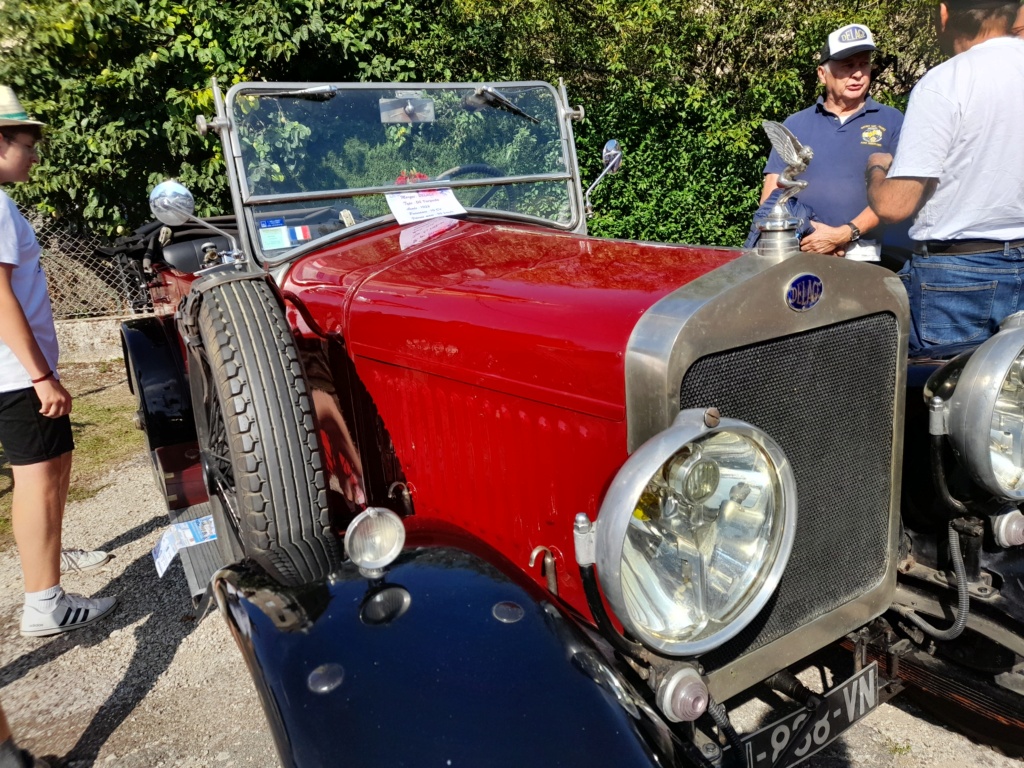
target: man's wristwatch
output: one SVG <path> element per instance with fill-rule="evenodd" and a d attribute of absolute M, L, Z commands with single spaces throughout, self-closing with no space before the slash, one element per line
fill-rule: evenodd
<path fill-rule="evenodd" d="M 851 236 L 848 242 L 855 242 L 859 240 L 862 234 L 859 228 L 855 224 L 851 222 L 847 222 L 846 226 L 850 228 L 851 232 Z"/>

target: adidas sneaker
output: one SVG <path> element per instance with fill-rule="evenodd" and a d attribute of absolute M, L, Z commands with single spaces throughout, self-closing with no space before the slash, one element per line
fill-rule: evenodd
<path fill-rule="evenodd" d="M 116 605 L 117 599 L 112 597 L 96 598 L 87 598 L 77 595 L 64 593 L 56 602 L 56 607 L 48 613 L 27 605 L 23 609 L 21 625 L 21 635 L 27 637 L 53 635 L 73 630 L 94 622 L 111 612 Z"/>
<path fill-rule="evenodd" d="M 61 551 L 60 566 L 60 573 L 62 574 L 93 569 L 105 564 L 111 557 L 108 552 L 97 550 L 89 551 L 78 549 L 70 549 Z"/>

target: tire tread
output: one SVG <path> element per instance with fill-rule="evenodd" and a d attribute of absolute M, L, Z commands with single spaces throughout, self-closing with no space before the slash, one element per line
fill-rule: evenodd
<path fill-rule="evenodd" d="M 212 287 L 204 295 L 198 318 L 199 333 L 208 355 L 225 420 L 241 522 L 240 538 L 245 553 L 285 584 L 305 583 L 325 577 L 338 563 L 338 545 L 330 529 L 325 485 L 312 405 L 295 342 L 282 308 L 269 285 L 261 281 L 235 281 Z"/>

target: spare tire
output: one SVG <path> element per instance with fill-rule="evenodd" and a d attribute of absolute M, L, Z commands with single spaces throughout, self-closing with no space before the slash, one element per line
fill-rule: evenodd
<path fill-rule="evenodd" d="M 280 302 L 270 285 L 262 280 L 241 280 L 214 285 L 203 292 L 195 321 L 199 344 L 190 349 L 189 379 L 205 481 L 213 503 L 222 555 L 236 561 L 239 552 L 254 561 L 283 586 L 295 586 L 322 580 L 340 564 L 338 543 L 330 528 L 325 481 L 313 409 L 297 348 Z"/>

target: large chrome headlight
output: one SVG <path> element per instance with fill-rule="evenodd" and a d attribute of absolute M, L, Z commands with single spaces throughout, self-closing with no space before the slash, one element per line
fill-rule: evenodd
<path fill-rule="evenodd" d="M 985 342 L 967 360 L 957 359 L 948 365 L 953 368 L 963 366 L 956 376 L 945 376 L 945 367 L 934 373 L 926 389 L 926 394 L 948 397 L 944 406 L 944 428 L 936 431 L 946 431 L 961 462 L 974 480 L 995 495 L 1017 501 L 1024 500 L 1024 328 L 1018 327 L 1001 331 Z M 953 382 L 952 393 L 950 385 L 947 379 Z"/>
<path fill-rule="evenodd" d="M 596 559 L 600 584 L 613 610 L 630 633 L 649 646 L 670 655 L 695 656 L 719 646 L 739 633 L 761 610 L 777 586 L 793 546 L 797 513 L 796 488 L 792 470 L 780 447 L 766 433 L 746 423 L 724 419 L 712 429 L 705 425 L 703 410 L 684 411 L 672 426 L 640 447 L 619 471 L 601 507 L 596 527 Z"/>

